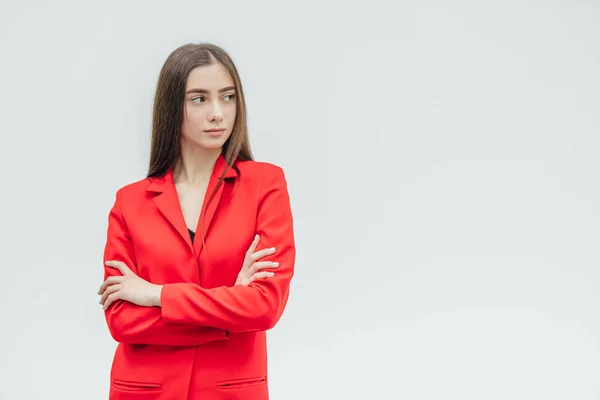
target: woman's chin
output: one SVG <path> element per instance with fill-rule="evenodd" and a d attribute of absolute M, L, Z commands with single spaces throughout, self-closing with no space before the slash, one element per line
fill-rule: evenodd
<path fill-rule="evenodd" d="M 198 140 L 190 142 L 187 143 L 190 144 L 194 147 L 200 150 L 205 150 L 210 151 L 220 149 L 224 146 L 224 141 L 219 139 L 218 140 L 212 139 L 204 139 L 202 140 Z"/>

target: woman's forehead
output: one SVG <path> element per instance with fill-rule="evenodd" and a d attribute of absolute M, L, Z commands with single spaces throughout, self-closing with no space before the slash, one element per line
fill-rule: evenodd
<path fill-rule="evenodd" d="M 204 89 L 217 92 L 222 89 L 229 86 L 233 86 L 234 84 L 233 80 L 226 68 L 220 64 L 213 64 L 205 66 L 200 66 L 193 69 L 188 76 L 186 88 L 187 90 L 192 89 Z"/>

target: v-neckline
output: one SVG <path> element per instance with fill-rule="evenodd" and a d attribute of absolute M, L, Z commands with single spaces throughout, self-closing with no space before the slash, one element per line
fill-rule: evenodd
<path fill-rule="evenodd" d="M 150 184 L 146 190 L 160 193 L 152 198 L 159 210 L 190 246 L 191 250 L 198 256 L 202 250 L 202 241 L 197 240 L 193 241 L 190 236 L 190 230 L 187 226 L 173 178 L 173 169 L 171 168 L 161 177 L 153 178 Z M 195 237 L 201 227 L 202 214 L 206 211 L 204 231 L 208 232 L 225 186 L 227 186 L 225 181 L 219 185 L 211 201 L 206 205 L 209 195 L 219 180 L 220 175 L 222 174 L 227 166 L 224 157 L 220 155 L 214 168 L 207 187 L 194 235 Z M 237 169 L 230 167 L 225 172 L 224 179 L 237 177 Z"/>

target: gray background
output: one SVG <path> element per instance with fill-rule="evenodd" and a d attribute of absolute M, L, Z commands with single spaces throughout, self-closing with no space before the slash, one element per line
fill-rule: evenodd
<path fill-rule="evenodd" d="M 102 258 L 108 213 L 117 188 L 143 177 L 147 167 L 152 98 L 160 66 L 171 51 L 185 42 L 212 41 L 226 48 L 237 63 L 247 95 L 251 141 L 257 159 L 282 165 L 288 177 L 296 226 L 298 256 L 290 303 L 280 323 L 269 334 L 270 384 L 272 399 L 528 399 L 596 399 L 600 397 L 599 205 L 600 5 L 598 1 L 512 1 L 296 2 L 142 1 L 66 2 L 2 1 L 0 13 L 0 161 L 3 172 L 0 217 L 2 271 L 0 333 L 0 399 L 107 399 L 109 368 L 115 346 L 106 327 L 96 293 L 103 277 Z"/>

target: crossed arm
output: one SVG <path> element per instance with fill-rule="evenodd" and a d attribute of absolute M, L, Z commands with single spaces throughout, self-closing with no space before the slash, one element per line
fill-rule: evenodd
<path fill-rule="evenodd" d="M 279 266 L 275 275 L 266 279 L 255 280 L 246 286 L 219 287 L 207 289 L 193 283 L 174 283 L 156 286 L 156 290 L 149 301 L 154 306 L 143 306 L 119 298 L 105 310 L 105 316 L 110 333 L 116 341 L 125 343 L 179 346 L 193 346 L 227 338 L 229 332 L 245 332 L 271 329 L 281 317 L 289 295 L 289 285 L 294 272 L 295 250 L 292 216 L 285 177 L 280 167 L 270 168 L 265 177 L 257 217 L 257 232 L 262 246 L 276 248 Z M 117 260 L 127 265 L 133 274 L 137 275 L 136 261 L 127 226 L 121 211 L 121 199 L 118 192 L 115 202 L 110 212 L 104 261 Z M 118 270 L 105 265 L 105 279 L 120 275 Z"/>

